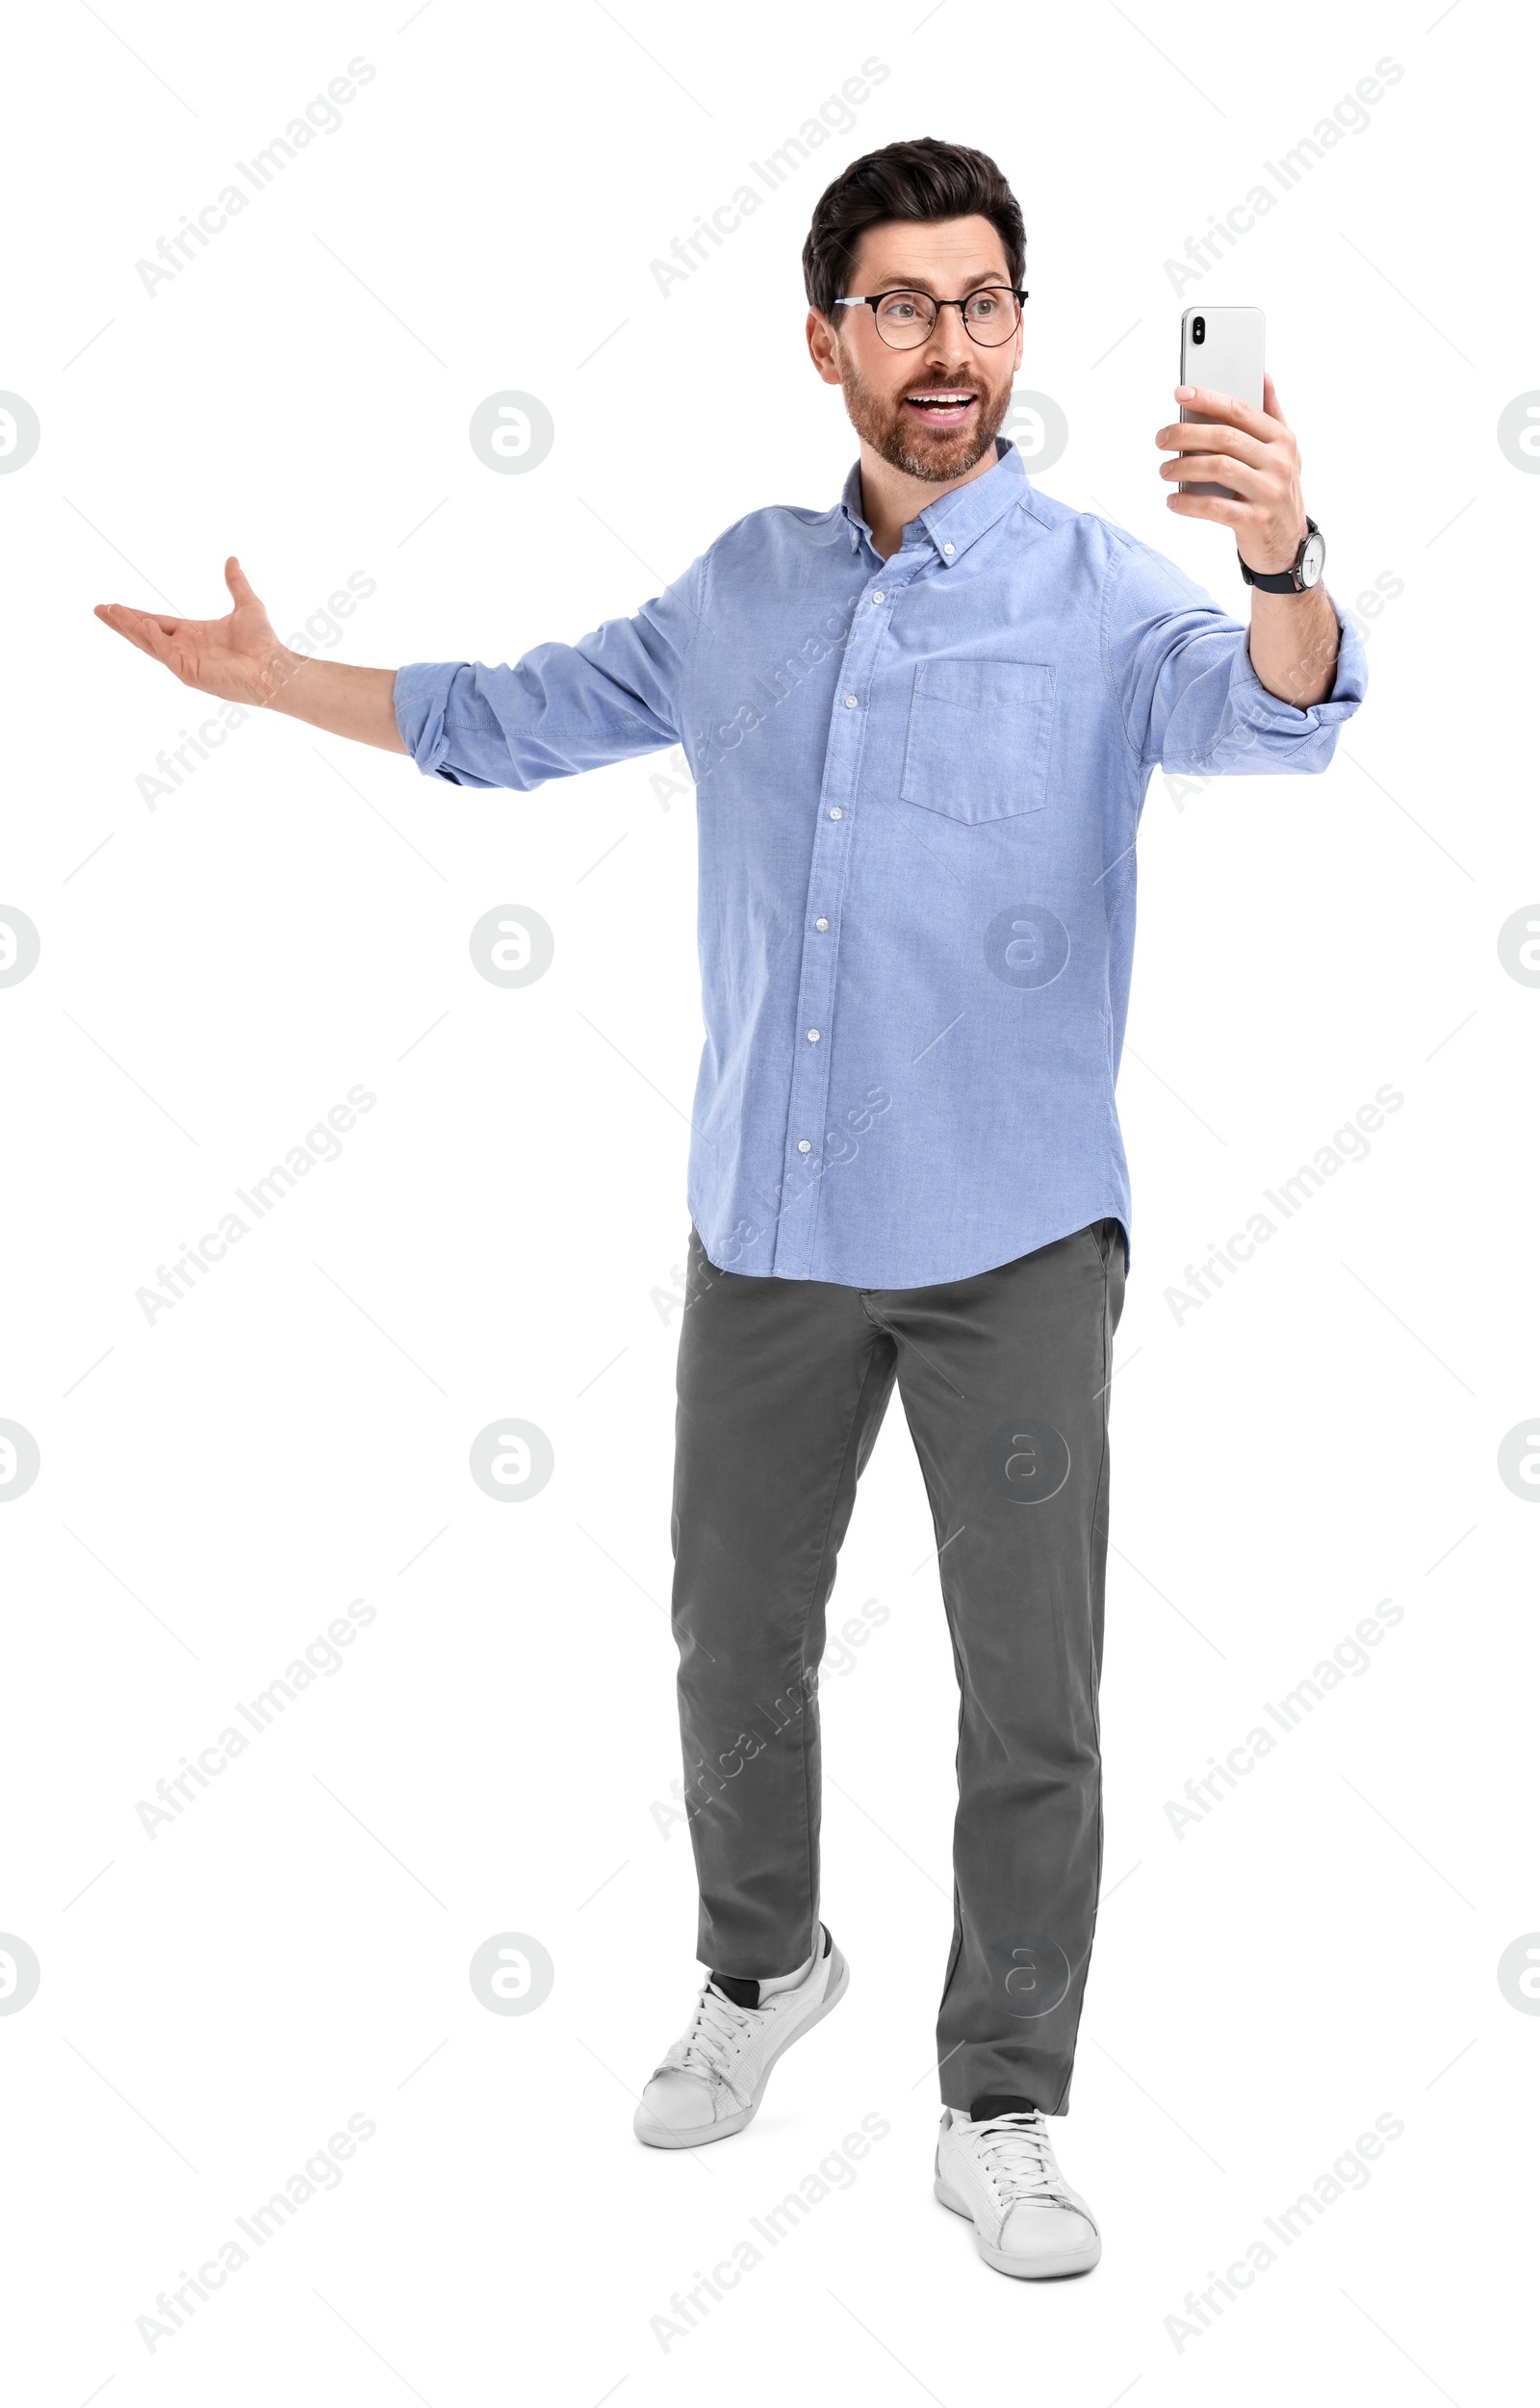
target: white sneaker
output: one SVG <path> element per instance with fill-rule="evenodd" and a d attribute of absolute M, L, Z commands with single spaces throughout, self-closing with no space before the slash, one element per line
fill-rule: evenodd
<path fill-rule="evenodd" d="M 645 2088 L 634 2118 L 634 2133 L 648 2146 L 691 2148 L 741 2131 L 757 2112 L 772 2069 L 780 2055 L 833 2009 L 848 1985 L 848 1964 L 822 1925 L 820 1950 L 804 1978 L 767 1992 L 764 1985 L 734 1981 L 732 1987 L 763 2003 L 739 2004 L 708 1976 L 686 2032 L 672 2046 Z"/>
<path fill-rule="evenodd" d="M 1098 2227 L 1085 2200 L 1066 2185 L 1057 2164 L 1046 2123 L 1040 2111 L 1008 2113 L 975 2121 L 958 2109 L 943 2112 L 936 2164 L 935 2196 L 946 2207 L 973 2221 L 979 2253 L 989 2267 L 1015 2277 L 1045 2278 L 1088 2271 L 1097 2264 L 1102 2250 Z"/>

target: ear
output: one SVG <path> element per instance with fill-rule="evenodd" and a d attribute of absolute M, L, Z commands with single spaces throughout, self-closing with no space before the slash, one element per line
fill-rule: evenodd
<path fill-rule="evenodd" d="M 837 337 L 833 324 L 817 310 L 809 309 L 806 324 L 806 335 L 810 357 L 817 372 L 826 384 L 838 385 L 842 381 L 837 359 Z"/>

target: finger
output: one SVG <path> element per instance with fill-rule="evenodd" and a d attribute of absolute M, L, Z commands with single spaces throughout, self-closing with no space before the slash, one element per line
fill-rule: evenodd
<path fill-rule="evenodd" d="M 1270 375 L 1265 374 L 1264 383 L 1264 407 L 1267 415 L 1284 425 L 1288 424 L 1277 397 L 1276 388 Z"/>
<path fill-rule="evenodd" d="M 142 636 L 130 622 L 129 614 L 118 605 L 95 605 L 93 614 L 113 630 L 143 651 L 148 651 L 149 647 Z"/>
<path fill-rule="evenodd" d="M 1225 452 L 1234 458 L 1246 460 L 1257 466 L 1276 457 L 1276 449 L 1237 427 L 1190 422 L 1162 428 L 1156 436 L 1157 448 L 1177 451 L 1209 450 Z"/>
<path fill-rule="evenodd" d="M 1183 406 L 1202 411 L 1224 423 L 1238 426 L 1261 440 L 1268 440 L 1270 423 L 1265 410 L 1257 410 L 1235 397 L 1203 388 L 1182 386 L 1175 389 L 1177 399 Z"/>
<path fill-rule="evenodd" d="M 225 582 L 233 600 L 238 607 L 247 604 L 261 605 L 236 556 L 232 555 L 227 559 L 224 568 Z"/>
<path fill-rule="evenodd" d="M 1237 528 L 1247 523 L 1249 505 L 1214 497 L 1196 496 L 1178 493 L 1168 497 L 1167 508 L 1179 515 L 1213 521 Z"/>
<path fill-rule="evenodd" d="M 109 625 L 116 625 L 119 619 L 138 623 L 141 622 L 168 636 L 187 624 L 179 619 L 144 612 L 131 605 L 94 605 L 96 615 L 105 619 Z"/>
<path fill-rule="evenodd" d="M 1157 473 L 1167 483 L 1189 483 L 1211 482 L 1224 486 L 1254 504 L 1265 505 L 1276 500 L 1270 473 L 1219 454 L 1196 454 L 1164 464 Z"/>
<path fill-rule="evenodd" d="M 121 605 L 97 605 L 93 614 L 141 651 L 169 666 L 171 650 L 168 638 L 178 622 L 160 622 L 143 612 Z"/>

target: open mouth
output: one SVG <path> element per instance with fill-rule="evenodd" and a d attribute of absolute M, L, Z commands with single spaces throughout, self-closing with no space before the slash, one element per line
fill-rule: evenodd
<path fill-rule="evenodd" d="M 967 424 L 977 409 L 979 395 L 971 389 L 930 389 L 905 396 L 903 407 L 908 415 L 930 426 L 948 429 Z"/>

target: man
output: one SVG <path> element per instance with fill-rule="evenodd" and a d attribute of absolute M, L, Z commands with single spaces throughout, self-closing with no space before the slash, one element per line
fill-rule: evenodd
<path fill-rule="evenodd" d="M 635 2130 L 661 2148 L 718 2141 L 752 2120 L 780 2054 L 838 2003 L 849 1973 L 820 1915 L 817 1672 L 837 1550 L 895 1381 L 927 1479 L 960 1692 L 954 1937 L 937 2028 L 942 2103 L 935 2194 L 971 2221 L 988 2265 L 1028 2278 L 1088 2270 L 1101 2254 L 1095 2217 L 1059 2172 L 1044 2116 L 1065 2113 L 1102 1869 L 1098 1713 L 1108 1495 L 1107 1396 L 1127 1261 L 1128 1180 L 1113 1096 L 1126 1016 L 1134 921 L 1136 832 L 1150 773 L 1321 772 L 1365 687 L 1362 651 L 1318 581 L 1322 540 L 1305 519 L 1296 444 L 1268 384 L 1264 411 L 1186 387 L 1176 397 L 1219 422 L 1162 427 L 1163 479 L 1225 486 L 1237 499 L 1171 491 L 1168 507 L 1231 530 L 1252 585 L 1249 631 L 1143 544 L 1033 489 L 1001 428 L 1022 352 L 1023 222 L 1001 171 L 981 153 L 925 139 L 859 159 L 821 196 L 804 255 L 812 365 L 841 390 L 861 448 L 836 507 L 761 509 L 739 523 L 637 615 L 503 667 L 418 663 L 392 675 L 286 652 L 234 559 L 229 617 L 201 625 L 105 605 L 97 615 L 195 687 L 399 753 L 451 783 L 519 787 L 681 743 L 698 785 L 704 1046 L 692 1123 L 688 1306 L 681 1321 L 673 1526 L 680 1701 L 706 1980 L 690 2022 L 644 2089 Z"/>

